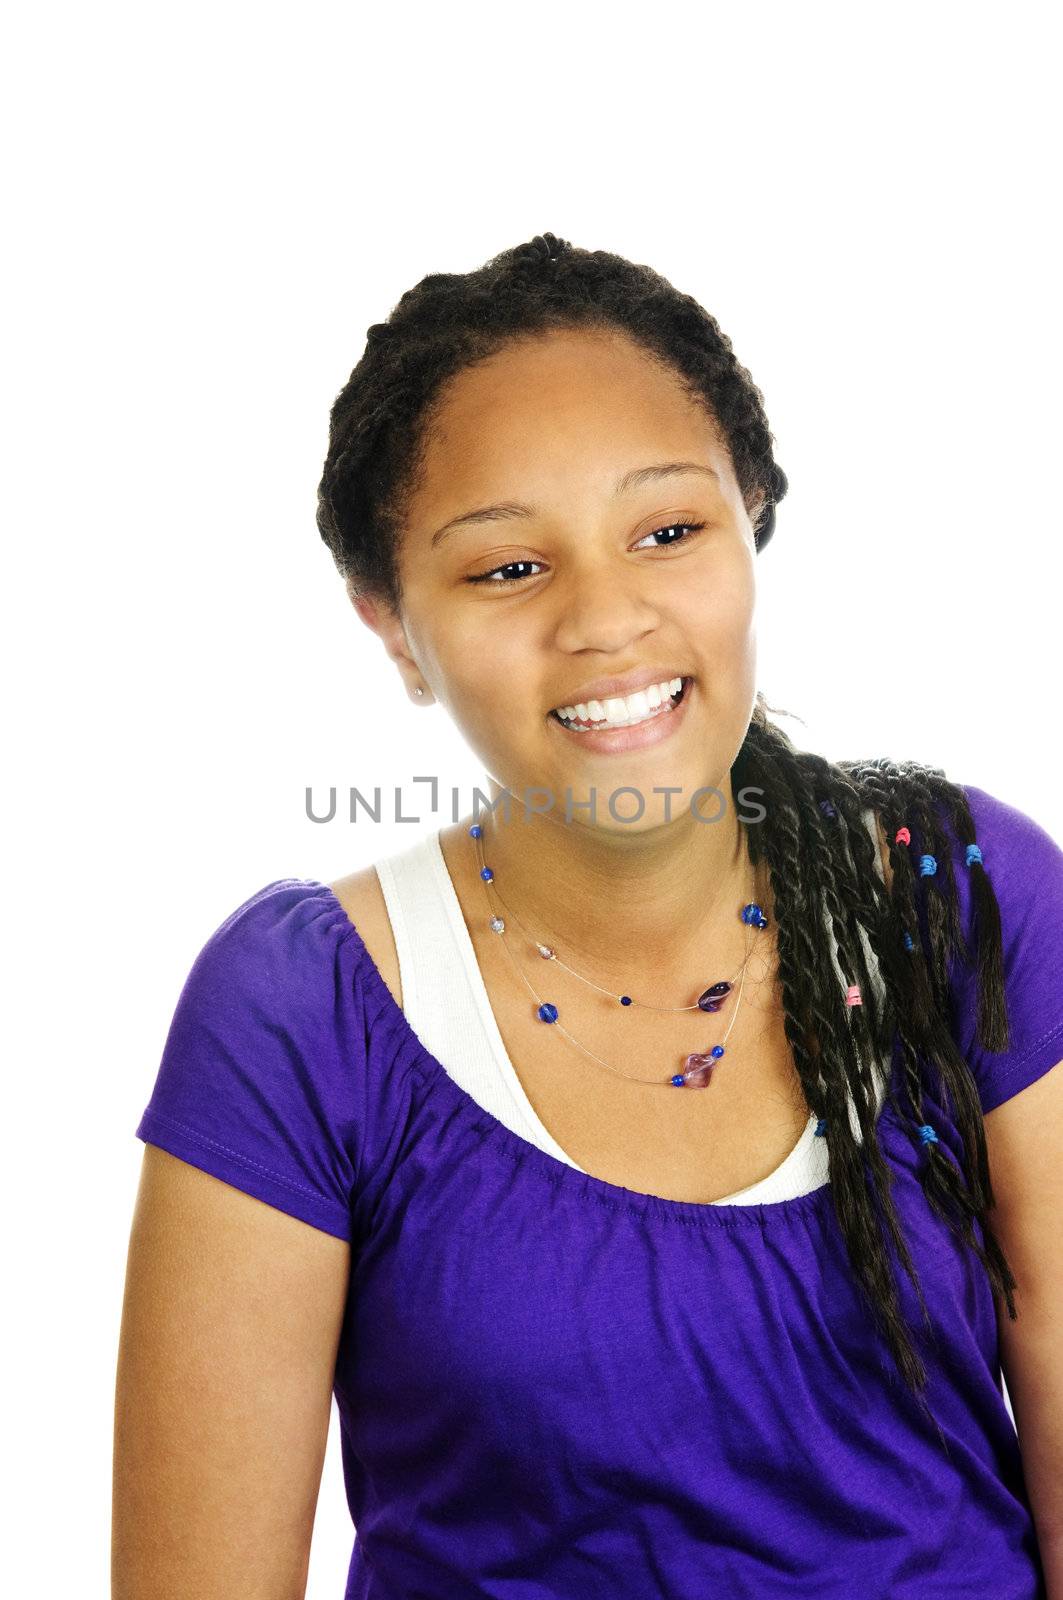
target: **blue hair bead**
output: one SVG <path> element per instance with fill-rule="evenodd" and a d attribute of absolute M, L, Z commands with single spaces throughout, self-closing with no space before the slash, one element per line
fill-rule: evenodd
<path fill-rule="evenodd" d="M 935 874 L 937 870 L 937 862 L 934 856 L 930 854 L 924 854 L 920 859 L 920 876 L 931 876 Z"/>
<path fill-rule="evenodd" d="M 538 1009 L 538 1017 L 545 1022 L 552 1023 L 556 1021 L 558 1016 L 558 1010 L 551 1002 L 541 1003 Z"/>
<path fill-rule="evenodd" d="M 905 931 L 903 937 L 904 948 L 910 952 L 914 947 L 914 942 L 911 935 L 908 931 Z"/>
<path fill-rule="evenodd" d="M 829 800 L 825 799 L 819 802 L 819 807 L 825 816 L 832 819 L 837 815 L 835 808 Z"/>
<path fill-rule="evenodd" d="M 922 1143 L 927 1144 L 933 1142 L 940 1142 L 937 1133 L 931 1124 L 926 1123 L 919 1128 L 919 1132 Z"/>
<path fill-rule="evenodd" d="M 976 862 L 980 863 L 984 862 L 981 850 L 977 844 L 968 844 L 966 847 L 966 856 L 965 860 L 968 867 Z"/>
<path fill-rule="evenodd" d="M 821 1136 L 825 1135 L 827 1124 L 827 1119 L 823 1118 L 818 1118 L 815 1130 L 815 1136 Z"/>

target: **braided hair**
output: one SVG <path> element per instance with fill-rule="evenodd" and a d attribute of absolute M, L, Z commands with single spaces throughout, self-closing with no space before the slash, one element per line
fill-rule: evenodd
<path fill-rule="evenodd" d="M 879 1149 L 873 1062 L 895 1041 L 901 1069 L 890 1099 L 921 1155 L 918 1178 L 933 1212 L 975 1253 L 1014 1321 L 1014 1278 L 986 1217 L 993 1200 L 981 1106 L 975 1081 L 950 1032 L 949 959 L 978 963 L 978 1036 L 984 1049 L 1001 1052 L 1008 1045 L 999 908 L 978 852 L 968 851 L 977 951 L 969 951 L 960 923 L 951 847 L 978 842 L 965 793 L 938 769 L 884 759 L 834 762 L 794 746 L 760 693 L 732 771 L 735 794 L 748 787 L 764 794 L 764 821 L 746 832 L 752 863 L 765 861 L 775 902 L 779 969 L 787 1033 L 804 1096 L 828 1142 L 833 1205 L 853 1271 L 906 1384 L 927 1413 L 925 1367 L 909 1335 L 886 1245 L 891 1244 L 916 1291 L 926 1327 L 931 1321 L 891 1196 L 892 1176 Z M 667 365 L 705 409 L 730 453 L 759 553 L 771 539 L 788 480 L 775 459 L 762 396 L 712 315 L 649 267 L 604 251 L 586 251 L 546 232 L 465 274 L 431 273 L 401 297 L 388 319 L 368 327 L 365 351 L 332 407 L 328 451 L 318 493 L 317 526 L 352 594 L 368 589 L 397 610 L 401 602 L 398 556 L 406 498 L 417 484 L 438 400 L 448 379 L 514 340 L 555 329 L 595 328 L 623 331 Z M 965 1149 L 962 1165 L 926 1136 L 925 1092 L 951 1107 Z M 814 929 L 830 925 L 844 982 L 859 985 L 864 1002 L 841 1015 L 837 974 Z M 918 878 L 902 835 L 906 826 L 944 871 Z M 888 884 L 866 819 L 869 809 L 889 857 Z M 883 992 L 879 1003 L 869 973 L 869 954 L 877 963 Z"/>

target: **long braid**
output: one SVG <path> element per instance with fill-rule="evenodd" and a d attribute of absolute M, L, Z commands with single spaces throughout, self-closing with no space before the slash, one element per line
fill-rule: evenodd
<path fill-rule="evenodd" d="M 887 1246 L 891 1245 L 916 1292 L 926 1331 L 930 1317 L 891 1197 L 893 1174 L 879 1147 L 876 1069 L 892 1047 L 901 1070 L 887 1082 L 891 1103 L 920 1153 L 919 1180 L 933 1211 L 975 1252 L 1014 1319 L 1014 1279 L 986 1218 L 993 1201 L 981 1108 L 974 1079 L 952 1036 L 950 959 L 968 960 L 952 862 L 954 844 L 977 845 L 964 791 L 937 769 L 884 759 L 833 762 L 793 746 L 759 698 L 731 777 L 764 793 L 765 821 L 745 831 L 751 861 L 765 861 L 774 901 L 785 1031 L 806 1103 L 820 1117 L 828 1147 L 833 1204 L 852 1268 L 904 1379 L 925 1410 L 926 1371 L 902 1313 Z M 712 315 L 650 268 L 608 252 L 582 250 L 547 232 L 463 274 L 433 273 L 402 295 L 388 319 L 369 326 L 364 353 L 332 408 L 328 451 L 318 492 L 318 528 L 351 592 L 367 590 L 397 611 L 402 603 L 398 561 L 406 497 L 416 488 L 438 403 L 449 379 L 518 338 L 559 329 L 618 329 L 666 364 L 704 411 L 728 450 L 758 553 L 771 540 L 788 479 L 776 461 L 762 395 Z M 989 874 L 976 858 L 969 865 L 978 984 L 978 1036 L 986 1049 L 1006 1049 L 1007 1025 L 999 912 Z M 962 1170 L 926 1133 L 924 1097 L 931 1092 L 952 1112 L 965 1149 Z M 859 987 L 864 1003 L 842 1010 L 838 978 Z M 888 889 L 875 831 L 881 830 L 890 870 Z"/>
<path fill-rule="evenodd" d="M 917 1391 L 926 1384 L 925 1366 L 909 1342 L 881 1232 L 882 1218 L 919 1297 L 926 1324 L 930 1318 L 892 1200 L 891 1179 L 877 1140 L 870 1053 L 858 1051 L 852 1031 L 840 1024 L 837 981 L 832 968 L 826 967 L 819 911 L 825 888 L 838 871 L 837 865 L 821 870 L 834 854 L 822 823 L 823 814 L 812 792 L 815 779 L 782 731 L 753 720 L 737 764 L 742 788 L 753 785 L 764 791 L 765 822 L 758 830 L 771 868 L 781 984 L 786 1015 L 786 1030 L 807 1102 L 826 1121 L 833 1203 L 853 1268 L 907 1383 Z M 836 887 L 824 896 L 837 907 L 833 920 L 839 963 L 847 982 L 851 981 L 860 942 L 853 937 L 852 918 L 842 910 Z M 804 1046 L 804 1018 L 811 1022 L 819 1045 L 814 1060 Z M 850 1097 L 855 1107 L 861 1139 L 856 1141 L 850 1121 Z M 793 863 L 807 863 L 808 875 L 793 872 Z"/>
<path fill-rule="evenodd" d="M 859 973 L 862 995 L 874 994 L 863 965 L 863 929 L 877 960 L 885 994 L 884 1016 L 894 1022 L 909 1101 L 906 1117 L 914 1139 L 925 1123 L 922 1068 L 936 1072 L 943 1105 L 953 1113 L 964 1142 L 965 1160 L 962 1172 L 934 1142 L 927 1142 L 919 1179 L 934 1211 L 978 1257 L 1013 1319 L 1015 1279 L 986 1217 L 993 1202 L 980 1101 L 969 1067 L 960 1055 L 928 974 L 941 971 L 952 948 L 969 955 L 959 924 L 954 878 L 940 917 L 920 916 L 908 851 L 894 840 L 902 816 L 919 822 L 912 837 L 950 859 L 946 820 L 963 843 L 976 843 L 967 799 L 940 772 L 884 761 L 830 763 L 815 753 L 802 752 L 757 709 L 735 766 L 736 795 L 751 787 L 764 793 L 765 823 L 751 835 L 751 856 L 767 856 L 776 906 L 780 977 L 793 1057 L 808 1105 L 826 1121 L 834 1208 L 856 1276 L 867 1293 L 899 1369 L 929 1415 L 923 1396 L 926 1369 L 910 1343 L 882 1236 L 885 1229 L 918 1296 L 925 1328 L 930 1317 L 892 1201 L 892 1176 L 883 1161 L 870 1111 L 867 1067 L 886 1037 L 872 1017 L 848 1031 L 837 1023 L 837 982 L 825 981 L 815 939 L 797 930 L 829 925 L 838 947 L 838 965 L 846 985 Z M 981 1033 L 1001 1047 L 1006 1026 L 996 898 L 978 922 Z M 887 831 L 894 868 L 888 897 L 879 883 L 872 840 L 864 819 L 868 808 Z M 824 798 L 839 826 L 833 845 L 822 820 Z M 823 1046 L 812 1059 L 804 1030 L 810 1023 Z M 899 959 L 904 931 L 919 929 L 909 952 Z M 860 1127 L 861 1145 L 855 1142 L 848 1109 L 851 1100 Z M 993 896 L 987 874 L 982 892 Z"/>

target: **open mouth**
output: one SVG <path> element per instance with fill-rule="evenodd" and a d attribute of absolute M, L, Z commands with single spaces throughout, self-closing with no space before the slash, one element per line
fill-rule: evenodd
<path fill-rule="evenodd" d="M 602 731 L 626 729 L 641 726 L 661 716 L 669 715 L 682 701 L 692 681 L 691 677 L 683 677 L 679 689 L 657 707 L 653 708 L 644 716 L 622 721 L 566 719 L 558 714 L 557 710 L 551 710 L 548 715 L 563 727 L 576 732 Z"/>

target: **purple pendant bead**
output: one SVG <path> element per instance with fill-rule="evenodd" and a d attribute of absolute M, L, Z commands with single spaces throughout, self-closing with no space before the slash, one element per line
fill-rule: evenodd
<path fill-rule="evenodd" d="M 730 991 L 732 985 L 726 981 L 721 981 L 708 988 L 699 998 L 697 1003 L 699 1008 L 706 1012 L 715 1012 L 719 1010 L 723 999 Z"/>
<path fill-rule="evenodd" d="M 671 1081 L 678 1086 L 684 1086 L 696 1088 L 703 1088 L 708 1086 L 713 1068 L 725 1053 L 724 1046 L 717 1044 L 705 1053 L 691 1053 L 685 1059 L 683 1073 L 675 1076 Z"/>
<path fill-rule="evenodd" d="M 685 1085 L 692 1088 L 704 1088 L 708 1086 L 712 1071 L 716 1064 L 716 1060 L 709 1054 L 693 1053 L 685 1058 L 682 1080 Z"/>

